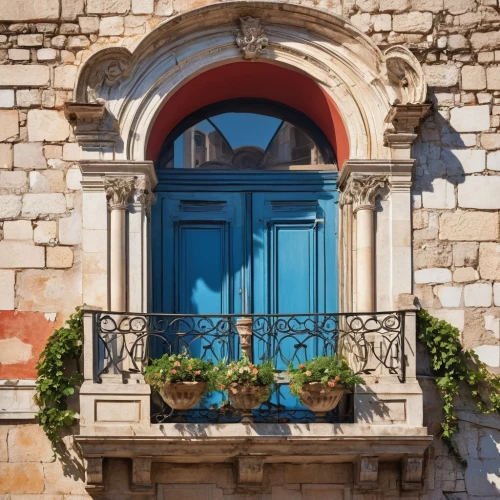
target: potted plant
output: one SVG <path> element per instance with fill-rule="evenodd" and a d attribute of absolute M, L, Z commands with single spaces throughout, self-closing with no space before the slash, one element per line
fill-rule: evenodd
<path fill-rule="evenodd" d="M 192 358 L 185 352 L 181 354 L 165 355 L 161 358 L 153 360 L 144 370 L 145 380 L 154 390 L 158 392 L 166 403 L 172 408 L 178 410 L 187 410 L 198 404 L 204 394 L 216 390 L 217 369 L 212 362 L 203 360 L 199 358 Z"/>
<path fill-rule="evenodd" d="M 315 412 L 319 420 L 322 420 L 327 412 L 332 410 L 337 406 L 344 394 L 350 391 L 355 384 L 365 383 L 362 378 L 354 373 L 345 360 L 329 356 L 318 357 L 299 365 L 295 370 L 291 365 L 287 373 L 290 377 L 290 387 L 291 393 L 298 397 L 303 404 Z"/>
<path fill-rule="evenodd" d="M 227 365 L 219 365 L 219 388 L 227 391 L 232 405 L 237 409 L 242 410 L 243 417 L 242 422 L 252 422 L 252 415 L 251 410 L 257 407 L 269 398 L 271 390 L 271 386 L 274 382 L 274 367 L 271 359 L 262 364 L 256 365 L 250 362 L 250 361 L 244 352 L 242 358 Z"/>

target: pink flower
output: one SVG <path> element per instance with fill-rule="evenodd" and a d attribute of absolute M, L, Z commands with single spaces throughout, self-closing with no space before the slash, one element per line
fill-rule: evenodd
<path fill-rule="evenodd" d="M 337 384 L 336 383 L 335 381 L 328 381 L 328 386 L 333 387 Z"/>
<path fill-rule="evenodd" d="M 177 370 L 173 369 L 171 371 L 172 374 L 176 374 L 177 372 Z"/>
<path fill-rule="evenodd" d="M 179 361 L 175 361 L 174 364 L 174 366 L 178 367 L 182 365 L 181 364 Z"/>
<path fill-rule="evenodd" d="M 305 372 L 306 376 L 311 376 L 312 375 L 311 370 L 310 372 L 309 370 Z"/>
<path fill-rule="evenodd" d="M 299 363 L 298 368 L 301 369 L 305 368 L 305 365 L 301 364 L 300 365 Z"/>
<path fill-rule="evenodd" d="M 253 367 L 252 373 L 256 375 L 257 374 L 259 373 L 258 369 L 254 368 Z"/>
<path fill-rule="evenodd" d="M 194 372 L 196 376 L 197 375 L 200 375 L 201 373 L 201 371 L 199 370 Z"/>
<path fill-rule="evenodd" d="M 338 376 L 336 376 L 334 380 L 337 382 L 340 381 L 340 377 Z"/>

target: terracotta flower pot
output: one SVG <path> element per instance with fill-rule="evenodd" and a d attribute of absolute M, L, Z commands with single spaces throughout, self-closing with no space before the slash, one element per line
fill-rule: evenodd
<path fill-rule="evenodd" d="M 199 403 L 207 389 L 207 382 L 166 382 L 160 392 L 160 394 L 164 401 L 172 408 L 178 410 L 187 410 Z"/>
<path fill-rule="evenodd" d="M 301 402 L 315 413 L 319 420 L 323 419 L 326 413 L 336 408 L 343 396 L 347 391 L 345 387 L 339 384 L 334 387 L 325 386 L 320 382 L 312 382 L 303 385 L 300 397 Z"/>
<path fill-rule="evenodd" d="M 233 406 L 237 409 L 242 410 L 243 417 L 242 422 L 247 423 L 252 421 L 252 415 L 251 410 L 258 407 L 264 401 L 269 397 L 269 393 L 270 391 L 268 386 L 247 386 L 236 384 L 232 384 L 227 388 L 229 397 Z"/>

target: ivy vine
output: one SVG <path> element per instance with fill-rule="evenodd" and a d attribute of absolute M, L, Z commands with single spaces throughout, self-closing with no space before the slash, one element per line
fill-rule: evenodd
<path fill-rule="evenodd" d="M 72 314 L 63 327 L 55 330 L 48 340 L 44 350 L 40 355 L 36 368 L 38 375 L 36 383 L 36 393 L 34 399 L 39 408 L 36 418 L 38 422 L 43 428 L 52 445 L 54 452 L 56 452 L 56 446 L 61 440 L 61 430 L 74 424 L 80 415 L 67 407 L 67 398 L 75 393 L 75 387 L 83 382 L 83 376 L 80 372 L 79 363 L 83 347 L 83 314 L 82 307 L 77 307 L 76 312 Z"/>
<path fill-rule="evenodd" d="M 427 346 L 438 390 L 443 400 L 444 419 L 442 423 L 442 439 L 462 466 L 467 466 L 466 460 L 462 457 L 453 443 L 452 438 L 457 429 L 458 423 L 454 405 L 454 398 L 458 395 L 461 382 L 468 387 L 473 398 L 475 398 L 478 410 L 483 414 L 500 411 L 500 377 L 492 374 L 488 369 L 485 364 L 480 361 L 474 351 L 464 349 L 460 341 L 460 331 L 447 322 L 433 317 L 424 310 L 419 310 L 417 319 L 418 338 Z"/>

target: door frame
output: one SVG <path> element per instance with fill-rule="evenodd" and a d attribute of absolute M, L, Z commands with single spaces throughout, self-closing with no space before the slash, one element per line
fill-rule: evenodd
<path fill-rule="evenodd" d="M 158 182 L 154 193 L 197 192 L 234 192 L 243 193 L 266 192 L 300 193 L 315 192 L 331 192 L 333 196 L 333 202 L 338 205 L 339 195 L 337 186 L 338 172 L 334 171 L 271 171 L 264 172 L 258 171 L 217 171 L 188 169 L 157 170 Z M 163 279 L 153 279 L 153 274 L 158 265 L 163 251 L 162 242 L 161 208 L 160 204 L 154 204 L 149 220 L 151 237 L 150 242 L 151 265 L 149 270 L 151 287 L 150 296 L 151 311 L 162 311 L 162 293 Z M 337 243 L 333 248 L 334 253 L 331 257 L 337 265 L 333 268 L 338 268 L 338 247 L 339 209 L 335 220 L 337 235 Z M 339 273 L 333 278 L 338 280 Z M 246 280 L 248 286 L 249 280 Z"/>

